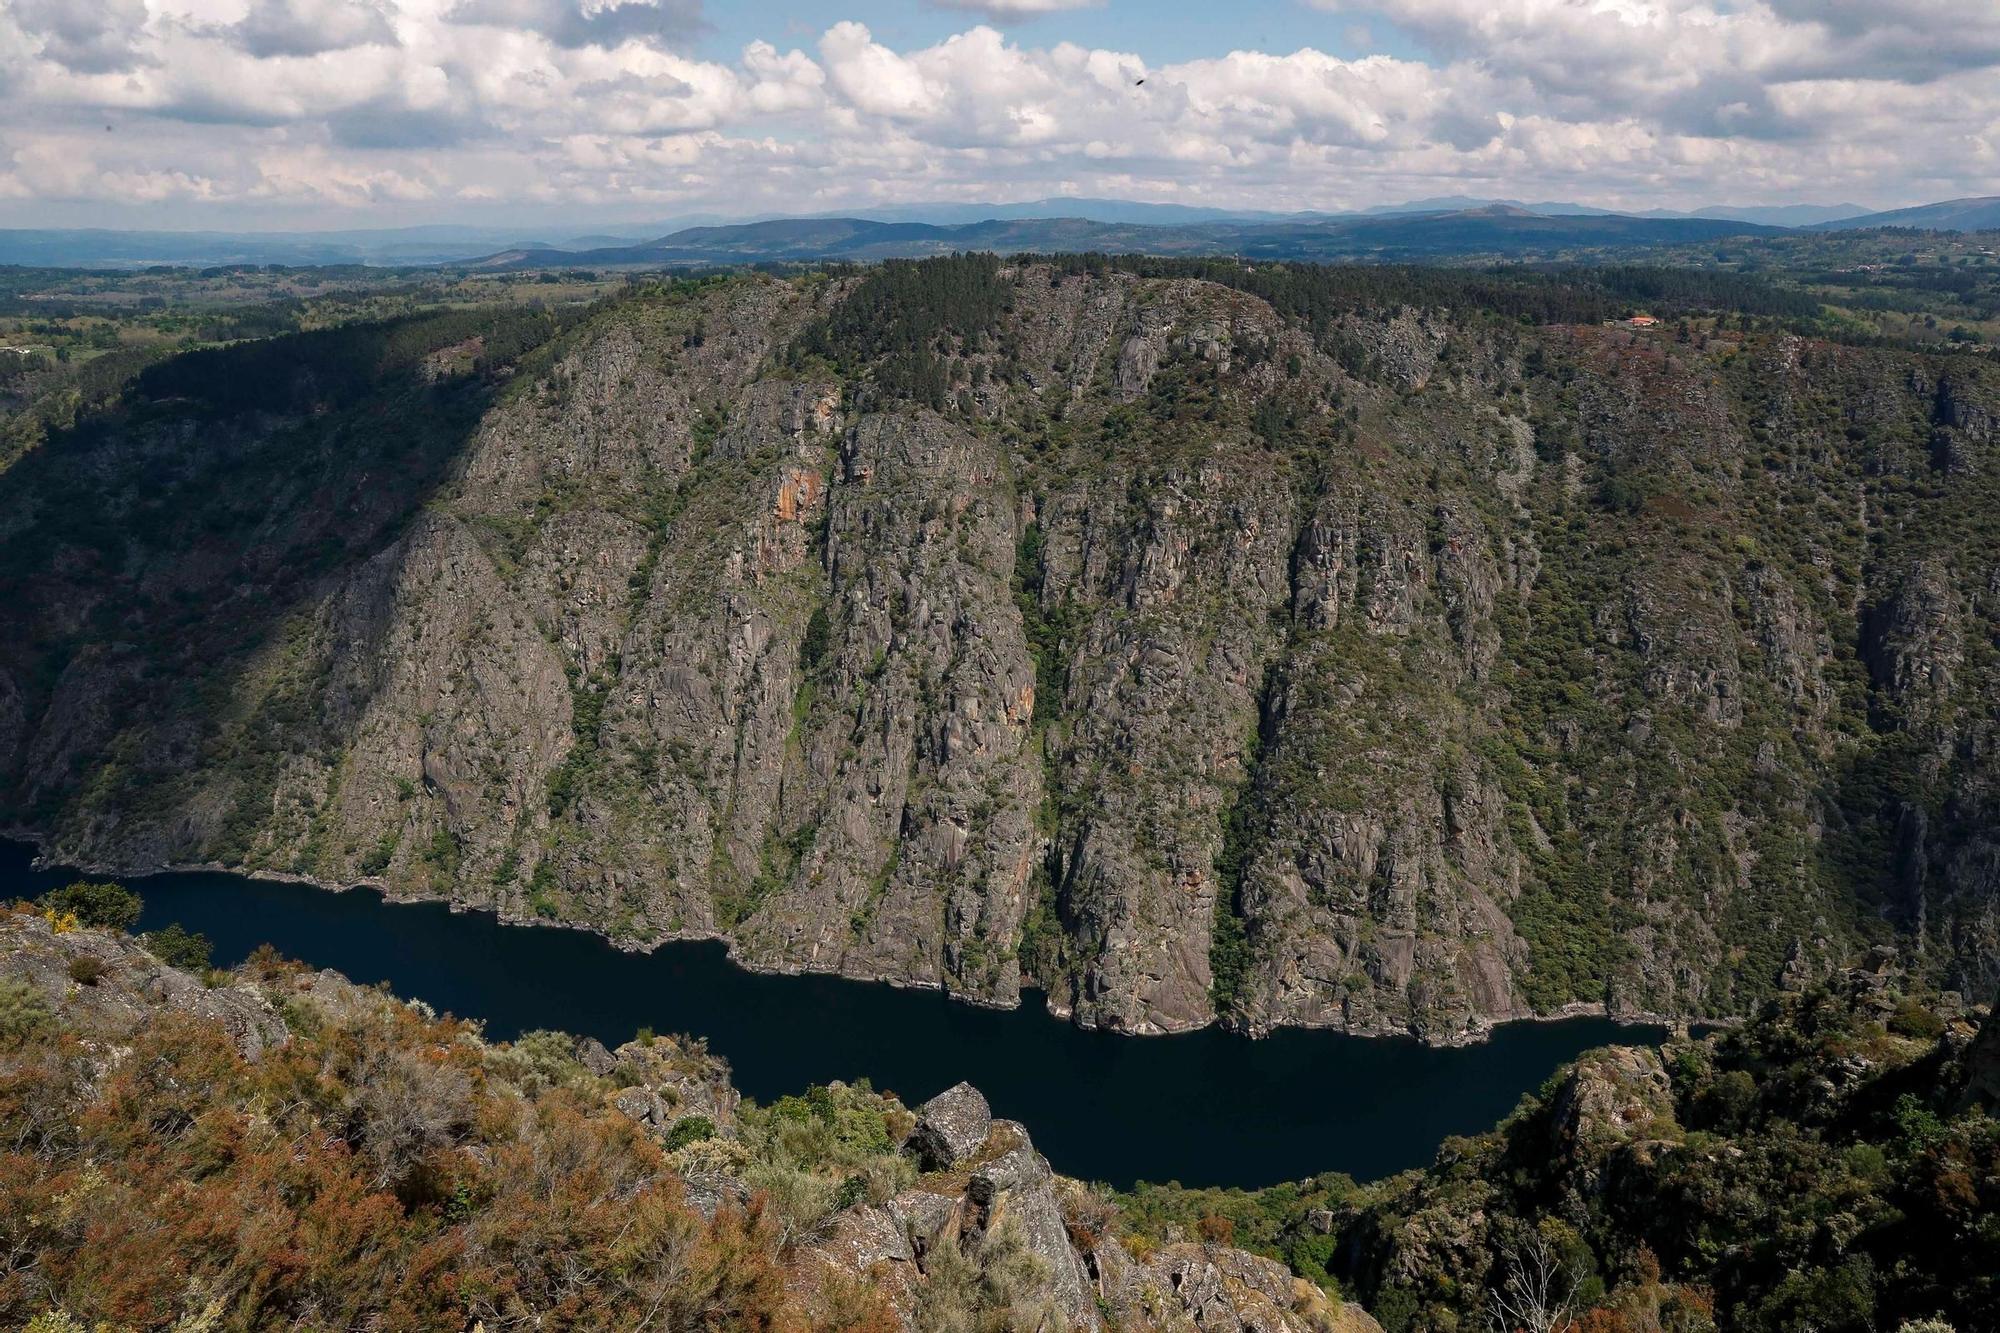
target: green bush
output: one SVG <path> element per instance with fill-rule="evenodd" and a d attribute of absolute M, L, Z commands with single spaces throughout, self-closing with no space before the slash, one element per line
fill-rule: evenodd
<path fill-rule="evenodd" d="M 1797 1329 L 1811 1329 L 1828 1333 L 1865 1333 L 1875 1327 L 1874 1268 L 1866 1256 L 1850 1256 L 1836 1268 L 1802 1268 L 1786 1274 L 1769 1295 L 1745 1312 L 1741 1326 L 1747 1330 L 1768 1330 L 1772 1333 Z"/>
<path fill-rule="evenodd" d="M 87 1327 L 63 1310 L 53 1309 L 37 1315 L 25 1327 L 25 1333 L 88 1333 Z"/>
<path fill-rule="evenodd" d="M 800 655 L 801 669 L 809 673 L 817 669 L 828 653 L 831 643 L 831 623 L 824 604 L 815 607 L 809 618 L 801 644 Z"/>
<path fill-rule="evenodd" d="M 23 1040 L 37 1032 L 51 1021 L 50 1011 L 39 989 L 26 981 L 0 978 L 0 1043 L 10 1044 Z"/>
<path fill-rule="evenodd" d="M 689 1115 L 676 1122 L 669 1133 L 666 1142 L 667 1151 L 675 1151 L 690 1144 L 708 1140 L 715 1136 L 716 1128 L 711 1118 L 700 1115 Z"/>
<path fill-rule="evenodd" d="M 524 1088 L 537 1093 L 553 1087 L 584 1088 L 596 1082 L 596 1078 L 578 1057 L 576 1040 L 566 1032 L 540 1029 L 524 1032 L 506 1047 L 494 1050 L 488 1057 L 488 1065 Z"/>
<path fill-rule="evenodd" d="M 1387 1333 L 1403 1333 L 1412 1328 L 1419 1311 L 1419 1302 L 1416 1294 L 1407 1287 L 1385 1286 L 1380 1291 L 1371 1312 Z"/>
<path fill-rule="evenodd" d="M 387 869 L 394 857 L 400 838 L 398 832 L 388 832 L 361 858 L 358 868 L 364 876 L 377 876 Z"/>
<path fill-rule="evenodd" d="M 1945 1022 L 1940 1015 L 1913 999 L 1906 998 L 1899 1002 L 1887 1024 L 1890 1031 L 1902 1036 L 1934 1041 L 1945 1033 Z"/>
<path fill-rule="evenodd" d="M 848 1177 L 843 1181 L 836 1196 L 835 1207 L 836 1211 L 842 1211 L 864 1202 L 869 1197 L 869 1180 L 866 1175 L 856 1174 Z"/>
<path fill-rule="evenodd" d="M 186 971 L 199 972 L 207 970 L 211 965 L 213 944 L 203 933 L 188 931 L 176 921 L 158 931 L 148 933 L 142 941 L 149 952 L 166 964 Z"/>
<path fill-rule="evenodd" d="M 73 914 L 80 925 L 101 929 L 128 930 L 139 921 L 143 905 L 140 896 L 116 883 L 79 881 L 51 891 L 41 898 L 40 905 L 47 911 Z"/>

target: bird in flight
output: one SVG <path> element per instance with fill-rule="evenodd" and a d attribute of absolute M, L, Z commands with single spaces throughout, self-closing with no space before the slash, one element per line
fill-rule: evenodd
<path fill-rule="evenodd" d="M 1141 78 L 1136 81 L 1134 87 L 1143 86 L 1146 82 L 1146 78 Z"/>

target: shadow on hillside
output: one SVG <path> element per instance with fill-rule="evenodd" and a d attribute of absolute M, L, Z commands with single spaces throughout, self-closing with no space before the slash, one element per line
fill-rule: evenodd
<path fill-rule="evenodd" d="M 0 476 L 0 673 L 0 822 L 47 833 L 74 820 L 83 796 L 101 817 L 146 819 L 170 815 L 172 780 L 195 766 L 276 767 L 276 754 L 258 754 L 258 737 L 223 739 L 246 665 L 345 576 L 398 541 L 444 483 L 519 355 L 558 333 L 565 320 L 539 312 L 462 312 L 300 334 L 183 354 L 142 371 L 116 404 L 57 434 Z M 210 851 L 183 819 L 170 854 L 189 858 Z"/>

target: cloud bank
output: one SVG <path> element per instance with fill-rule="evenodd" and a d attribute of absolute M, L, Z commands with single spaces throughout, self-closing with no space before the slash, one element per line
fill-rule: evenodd
<path fill-rule="evenodd" d="M 1402 55 L 1227 49 L 1169 65 L 1061 39 L 1071 0 L 955 0 L 969 26 L 944 41 L 900 49 L 855 20 L 751 42 L 727 58 L 698 54 L 710 27 L 696 0 L 0 0 L 0 201 L 10 221 L 127 208 L 220 222 L 235 214 L 308 220 L 498 216 L 510 210 L 646 217 L 689 212 L 813 211 L 891 202 L 1029 198 L 1068 193 L 1270 208 L 1345 208 L 1439 192 L 1575 198 L 1628 207 L 1807 198 L 1888 204 L 2000 190 L 2000 4 L 1962 0 L 1314 0 L 1332 34 L 1394 30 Z M 1011 33 L 978 20 L 1035 19 Z"/>

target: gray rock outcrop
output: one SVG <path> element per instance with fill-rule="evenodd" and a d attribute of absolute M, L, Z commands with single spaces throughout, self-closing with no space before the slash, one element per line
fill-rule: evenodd
<path fill-rule="evenodd" d="M 917 1124 L 908 1145 L 923 1168 L 933 1171 L 949 1170 L 959 1165 L 986 1144 L 994 1124 L 989 1107 L 983 1095 L 969 1083 L 961 1082 L 923 1104 L 918 1110 Z"/>
<path fill-rule="evenodd" d="M 232 984 L 211 987 L 186 972 L 163 963 L 134 940 L 91 930 L 59 931 L 37 914 L 0 910 L 0 979 L 32 987 L 49 1011 L 67 1014 L 93 1031 L 115 1037 L 130 1036 L 165 1015 L 179 1015 L 218 1023 L 245 1056 L 254 1059 L 288 1038 L 283 1018 L 254 988 Z"/>

